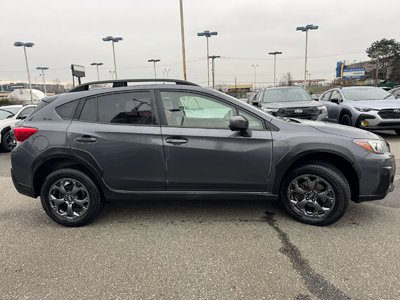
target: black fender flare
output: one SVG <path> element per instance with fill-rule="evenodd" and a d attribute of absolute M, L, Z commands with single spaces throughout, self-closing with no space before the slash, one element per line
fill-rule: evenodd
<path fill-rule="evenodd" d="M 343 147 L 336 145 L 320 143 L 316 143 L 312 144 L 307 144 L 299 145 L 293 148 L 282 157 L 277 163 L 275 169 L 274 179 L 271 184 L 270 189 L 273 194 L 279 194 L 279 190 L 283 179 L 285 175 L 290 169 L 294 165 L 300 162 L 302 158 L 307 157 L 309 158 L 311 155 L 316 154 L 320 155 L 323 154 L 333 155 L 342 159 L 346 161 L 354 170 L 358 178 L 362 177 L 361 176 L 361 169 L 354 156 L 351 151 Z"/>

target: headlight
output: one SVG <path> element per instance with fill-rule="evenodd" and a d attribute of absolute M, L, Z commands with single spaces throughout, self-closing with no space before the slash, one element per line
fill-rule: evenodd
<path fill-rule="evenodd" d="M 327 113 L 327 108 L 324 106 L 319 106 L 318 109 L 320 113 L 320 114 L 324 114 Z"/>
<path fill-rule="evenodd" d="M 262 110 L 267 113 L 274 114 L 276 114 L 278 111 L 278 109 L 274 108 L 268 108 L 262 107 Z"/>
<path fill-rule="evenodd" d="M 356 107 L 354 108 L 361 112 L 368 112 L 374 109 L 370 108 L 360 107 Z"/>
<path fill-rule="evenodd" d="M 389 151 L 389 149 L 388 145 L 386 141 L 378 140 L 370 140 L 358 139 L 354 139 L 353 142 L 366 150 L 370 152 L 376 153 L 379 154 L 383 154 Z"/>

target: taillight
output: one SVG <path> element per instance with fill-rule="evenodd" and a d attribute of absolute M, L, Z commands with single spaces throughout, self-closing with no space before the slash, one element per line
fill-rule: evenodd
<path fill-rule="evenodd" d="M 38 130 L 37 128 L 27 127 L 17 127 L 15 128 L 14 129 L 14 134 L 17 141 L 18 142 L 22 142 L 24 141 L 37 132 Z"/>

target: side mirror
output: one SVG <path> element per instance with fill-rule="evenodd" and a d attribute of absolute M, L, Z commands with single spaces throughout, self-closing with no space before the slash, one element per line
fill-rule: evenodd
<path fill-rule="evenodd" d="M 259 106 L 259 101 L 257 100 L 253 100 L 251 101 L 252 105 L 257 106 Z"/>
<path fill-rule="evenodd" d="M 318 101 L 319 101 L 319 97 L 317 95 L 313 95 L 312 98 L 313 100 Z"/>
<path fill-rule="evenodd" d="M 16 118 L 22 120 L 23 120 L 27 118 L 27 116 L 25 115 L 21 115 Z"/>
<path fill-rule="evenodd" d="M 248 120 L 245 117 L 241 116 L 235 116 L 230 119 L 230 121 L 229 128 L 233 131 L 237 131 L 244 132 L 248 130 L 249 124 Z"/>
<path fill-rule="evenodd" d="M 339 99 L 334 98 L 336 99 L 331 99 L 331 102 L 338 104 L 342 101 Z"/>

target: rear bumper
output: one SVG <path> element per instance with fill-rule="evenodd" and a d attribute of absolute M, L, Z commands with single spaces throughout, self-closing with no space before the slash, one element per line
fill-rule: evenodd
<path fill-rule="evenodd" d="M 35 189 L 31 186 L 27 185 L 17 182 L 13 173 L 13 171 L 11 168 L 11 175 L 13 183 L 18 192 L 29 197 L 36 198 L 34 190 Z"/>
<path fill-rule="evenodd" d="M 386 159 L 376 160 L 378 159 L 364 158 L 365 162 L 362 173 L 363 175 L 360 181 L 360 193 L 359 198 L 357 202 L 367 201 L 378 200 L 384 199 L 388 193 L 394 191 L 394 180 L 396 168 L 394 155 L 392 155 Z"/>

